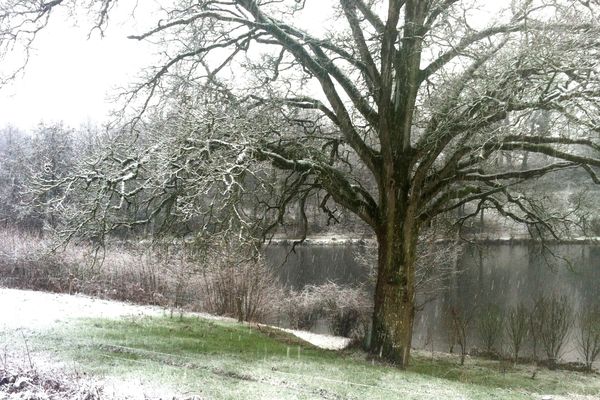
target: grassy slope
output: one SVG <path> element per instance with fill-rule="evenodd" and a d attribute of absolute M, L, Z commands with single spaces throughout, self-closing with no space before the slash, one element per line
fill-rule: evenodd
<path fill-rule="evenodd" d="M 600 396 L 600 377 L 577 373 L 539 371 L 534 379 L 530 379 L 534 367 L 520 366 L 513 369 L 497 362 L 482 360 L 468 360 L 466 367 L 458 367 L 456 359 L 446 356 L 433 360 L 423 352 L 415 354 L 412 366 L 405 371 L 367 361 L 361 351 L 339 353 L 317 349 L 284 333 L 227 322 L 202 320 L 195 318 L 145 318 L 114 320 L 90 320 L 56 330 L 31 341 L 36 350 L 53 350 L 59 358 L 73 358 L 81 363 L 83 370 L 104 376 L 131 379 L 142 377 L 148 381 L 170 386 L 181 393 L 196 394 L 206 398 L 229 399 L 336 399 L 340 398 L 359 399 L 535 399 L 534 394 L 566 394 L 573 393 Z"/>

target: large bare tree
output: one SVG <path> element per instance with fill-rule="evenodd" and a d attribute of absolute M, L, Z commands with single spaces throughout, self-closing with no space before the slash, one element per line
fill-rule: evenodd
<path fill-rule="evenodd" d="M 223 134 L 226 140 L 210 139 L 212 147 L 238 148 L 237 159 L 244 155 L 297 174 L 287 198 L 306 195 L 311 190 L 325 191 L 332 200 L 359 216 L 376 234 L 379 250 L 371 351 L 404 367 L 409 360 L 415 305 L 415 249 L 420 228 L 442 213 L 466 206 L 467 217 L 488 208 L 538 231 L 553 234 L 552 216 L 523 193 L 520 183 L 565 169 L 579 169 L 597 183 L 600 143 L 598 139 L 600 90 L 598 42 L 600 27 L 597 17 L 600 7 L 595 0 L 518 0 L 499 2 L 467 0 L 341 0 L 337 1 L 285 0 L 165 0 L 149 30 L 132 35 L 130 39 L 155 43 L 164 55 L 163 63 L 147 70 L 143 81 L 124 99 L 139 115 L 184 93 L 190 94 L 197 83 L 209 84 L 252 117 L 262 106 L 279 112 L 281 117 L 302 129 L 269 128 L 270 122 L 240 124 Z M 4 53 L 18 46 L 26 50 L 57 8 L 81 6 L 96 10 L 94 27 L 103 33 L 118 0 L 9 0 L 0 5 L 0 48 Z M 311 11 L 330 16 L 331 27 L 298 26 Z M 225 131 L 230 122 L 214 117 L 205 129 L 220 123 Z"/>

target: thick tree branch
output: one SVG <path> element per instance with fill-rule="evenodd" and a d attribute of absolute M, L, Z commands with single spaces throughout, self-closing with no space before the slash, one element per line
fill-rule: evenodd
<path fill-rule="evenodd" d="M 328 165 L 315 162 L 307 159 L 287 158 L 283 149 L 274 149 L 270 151 L 261 149 L 257 149 L 257 153 L 270 160 L 278 168 L 286 170 L 291 170 L 299 172 L 309 172 L 313 174 L 317 182 L 332 195 L 335 201 L 355 213 L 362 219 L 371 226 L 377 226 L 378 220 L 378 210 L 375 202 L 367 191 L 356 185 L 352 185 L 347 179 L 345 174 Z"/>
<path fill-rule="evenodd" d="M 385 24 L 377 14 L 362 0 L 353 0 L 356 6 L 375 30 L 378 34 L 383 34 L 385 30 Z"/>
<path fill-rule="evenodd" d="M 378 98 L 378 91 L 381 84 L 380 75 L 367 44 L 355 10 L 356 4 L 351 0 L 342 0 L 341 4 L 347 20 L 351 28 L 354 39 L 359 51 L 362 60 L 365 64 L 367 68 L 367 73 L 364 74 L 374 98 Z"/>

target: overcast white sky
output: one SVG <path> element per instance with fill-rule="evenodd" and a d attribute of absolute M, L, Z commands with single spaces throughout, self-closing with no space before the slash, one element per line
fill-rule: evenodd
<path fill-rule="evenodd" d="M 144 32 L 143 25 L 156 24 L 155 20 L 143 21 L 146 10 L 138 11 L 137 27 L 130 10 L 116 10 L 105 37 L 101 39 L 97 33 L 88 40 L 89 24 L 82 22 L 82 27 L 74 26 L 73 19 L 63 14 L 54 15 L 50 25 L 40 33 L 25 74 L 11 85 L 0 89 L 0 127 L 10 124 L 25 129 L 36 126 L 40 121 L 50 122 L 63 121 L 68 125 L 75 127 L 89 121 L 97 123 L 106 119 L 111 108 L 118 107 L 109 97 L 116 93 L 116 89 L 132 81 L 139 70 L 152 63 L 152 50 L 148 45 L 126 38 L 128 34 Z M 294 22 L 306 29 L 321 31 L 336 28 L 331 19 L 331 8 L 320 2 L 312 2 L 303 15 L 298 16 Z M 149 1 L 143 4 L 148 7 L 156 6 L 156 2 Z"/>
<path fill-rule="evenodd" d="M 35 126 L 41 121 L 49 122 L 62 121 L 71 126 L 77 126 L 88 121 L 99 122 L 105 119 L 110 110 L 115 105 L 110 100 L 110 95 L 116 93 L 115 89 L 130 82 L 138 71 L 151 60 L 150 50 L 138 42 L 126 39 L 126 35 L 137 32 L 130 28 L 125 29 L 118 23 L 111 25 L 104 38 L 100 39 L 97 33 L 88 40 L 88 28 L 74 26 L 73 20 L 64 15 L 54 15 L 54 21 L 39 35 L 24 75 L 10 85 L 0 89 L 0 127 L 9 124 L 25 129 Z"/>
<path fill-rule="evenodd" d="M 41 121 L 48 122 L 63 121 L 68 125 L 75 127 L 88 122 L 103 122 L 112 108 L 119 107 L 110 99 L 119 89 L 134 80 L 136 75 L 143 67 L 151 64 L 153 49 L 149 46 L 134 40 L 126 39 L 127 35 L 143 32 L 144 27 L 157 22 L 146 18 L 148 9 L 142 10 L 139 4 L 136 9 L 137 22 L 131 17 L 131 9 L 113 11 L 111 23 L 103 39 L 96 33 L 88 40 L 89 25 L 81 21 L 81 27 L 74 26 L 73 19 L 65 14 L 56 14 L 52 16 L 50 25 L 40 33 L 35 43 L 35 48 L 24 75 L 9 86 L 0 89 L 0 127 L 8 124 L 24 129 L 34 127 Z M 309 21 L 314 25 L 315 17 L 305 17 L 303 22 Z M 144 5 L 152 8 L 151 1 Z M 316 20 L 324 20 L 322 14 Z M 328 25 L 316 23 L 323 28 Z"/>

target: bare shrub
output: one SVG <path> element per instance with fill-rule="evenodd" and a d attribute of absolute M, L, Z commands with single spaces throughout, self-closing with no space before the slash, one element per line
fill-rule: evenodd
<path fill-rule="evenodd" d="M 59 252 L 53 251 L 53 243 L 34 234 L 8 229 L 0 230 L 0 284 L 13 287 L 36 290 L 43 290 L 57 292 L 74 292 L 78 282 L 85 277 L 85 268 L 82 268 L 89 253 L 71 246 L 66 248 Z"/>
<path fill-rule="evenodd" d="M 314 326 L 318 319 L 322 317 L 323 313 L 323 300 L 315 290 L 316 286 L 308 285 L 300 291 L 291 290 L 287 292 L 281 306 L 280 311 L 286 316 L 291 327 L 295 329 L 307 330 L 311 330 Z"/>
<path fill-rule="evenodd" d="M 417 248 L 416 257 L 415 286 L 417 294 L 417 309 L 420 310 L 428 303 L 436 299 L 447 287 L 449 279 L 453 276 L 459 273 L 456 267 L 456 263 L 462 252 L 463 248 L 458 240 L 449 240 L 441 239 L 449 236 L 453 233 L 444 227 L 435 227 L 435 226 L 422 232 L 419 237 Z"/>
<path fill-rule="evenodd" d="M 518 305 L 509 309 L 506 315 L 506 332 L 510 347 L 512 356 L 515 363 L 518 362 L 519 353 L 526 338 L 529 330 L 528 319 L 529 311 L 523 303 L 519 303 Z"/>
<path fill-rule="evenodd" d="M 172 293 L 176 291 L 175 280 L 169 266 L 156 248 L 144 243 L 110 243 L 101 248 L 85 242 L 73 243 L 56 249 L 56 243 L 49 239 L 15 230 L 0 230 L 0 285 L 24 289 L 41 290 L 73 294 L 81 293 L 110 299 L 165 306 L 173 304 Z M 192 298 L 188 296 L 186 302 Z"/>
<path fill-rule="evenodd" d="M 497 353 L 497 349 L 496 347 L 503 334 L 504 322 L 504 316 L 502 310 L 496 304 L 489 304 L 481 308 L 477 318 L 477 331 L 481 342 L 484 348 L 485 352 L 489 355 Z"/>
<path fill-rule="evenodd" d="M 335 335 L 360 339 L 366 334 L 366 329 L 370 320 L 370 313 L 373 308 L 366 291 L 361 287 L 354 287 L 339 285 L 332 282 L 316 287 L 316 292 L 318 292 L 323 300 L 323 310 L 325 318 L 328 320 L 331 332 Z"/>
<path fill-rule="evenodd" d="M 560 357 L 562 349 L 567 339 L 573 321 L 572 312 L 568 299 L 564 296 L 549 296 L 551 297 L 540 296 L 534 302 L 534 306 L 530 318 L 535 347 L 540 346 L 544 351 L 550 367 L 553 368 Z"/>
<path fill-rule="evenodd" d="M 186 309 L 198 309 L 197 305 L 199 301 L 198 294 L 201 290 L 201 268 L 200 263 L 191 257 L 188 250 L 182 244 L 164 243 L 154 243 L 151 251 L 147 251 L 144 255 L 140 269 L 148 276 L 150 285 L 154 286 L 155 279 L 166 284 L 168 290 L 155 291 L 155 301 L 171 309 L 171 315 L 175 310 L 182 311 Z"/>
<path fill-rule="evenodd" d="M 280 301 L 281 288 L 274 274 L 263 263 L 257 251 L 248 244 L 216 238 L 207 241 L 205 248 L 197 255 L 182 242 L 154 243 L 110 243 L 101 249 L 85 243 L 72 243 L 54 252 L 55 243 L 50 240 L 13 230 L 0 230 L 0 285 L 19 288 L 67 293 L 83 293 L 100 297 L 143 304 L 154 304 L 173 309 L 202 309 L 222 315 L 228 315 L 243 320 L 259 320 L 268 316 Z"/>
<path fill-rule="evenodd" d="M 331 333 L 335 335 L 360 339 L 365 336 L 370 319 L 370 313 L 372 309 L 372 304 L 366 291 L 363 287 L 351 287 L 330 282 L 322 285 L 307 285 L 300 291 L 290 291 L 283 302 L 282 311 L 288 318 L 290 325 L 294 328 L 308 330 L 312 329 L 319 318 L 325 318 L 328 322 Z"/>
<path fill-rule="evenodd" d="M 447 342 L 448 346 L 448 353 L 453 354 L 455 347 L 457 344 L 457 334 L 454 323 L 452 311 L 450 306 L 447 311 L 443 315 L 443 324 L 445 329 Z"/>
<path fill-rule="evenodd" d="M 464 365 L 465 360 L 467 353 L 467 349 L 468 331 L 474 315 L 474 310 L 465 310 L 455 305 L 450 305 L 447 310 L 447 323 L 449 324 L 448 329 L 452 331 L 453 343 L 457 344 L 460 348 L 460 365 Z"/>
<path fill-rule="evenodd" d="M 280 301 L 282 293 L 282 287 L 274 273 L 265 264 L 257 251 L 248 244 L 233 241 L 220 241 L 211 245 L 208 252 L 201 278 L 203 306 L 207 312 L 234 317 L 241 321 L 262 321 L 272 314 Z"/>
<path fill-rule="evenodd" d="M 529 319 L 528 317 L 532 343 L 532 348 L 533 358 L 537 363 L 539 360 L 539 350 L 541 339 L 541 333 L 544 328 L 545 320 L 544 322 L 545 313 L 537 307 L 537 303 L 535 300 L 533 306 L 530 310 Z"/>
<path fill-rule="evenodd" d="M 587 308 L 579 314 L 579 324 L 577 332 L 577 345 L 580 352 L 584 359 L 585 366 L 588 371 L 592 371 L 592 365 L 600 353 L 600 307 Z"/>
<path fill-rule="evenodd" d="M 154 304 L 166 307 L 170 305 L 171 294 L 173 290 L 168 271 L 154 248 L 146 244 L 124 245 L 109 244 L 103 251 L 96 263 L 83 267 L 87 276 L 81 276 L 76 288 L 79 292 L 106 298 L 143 304 Z"/>

